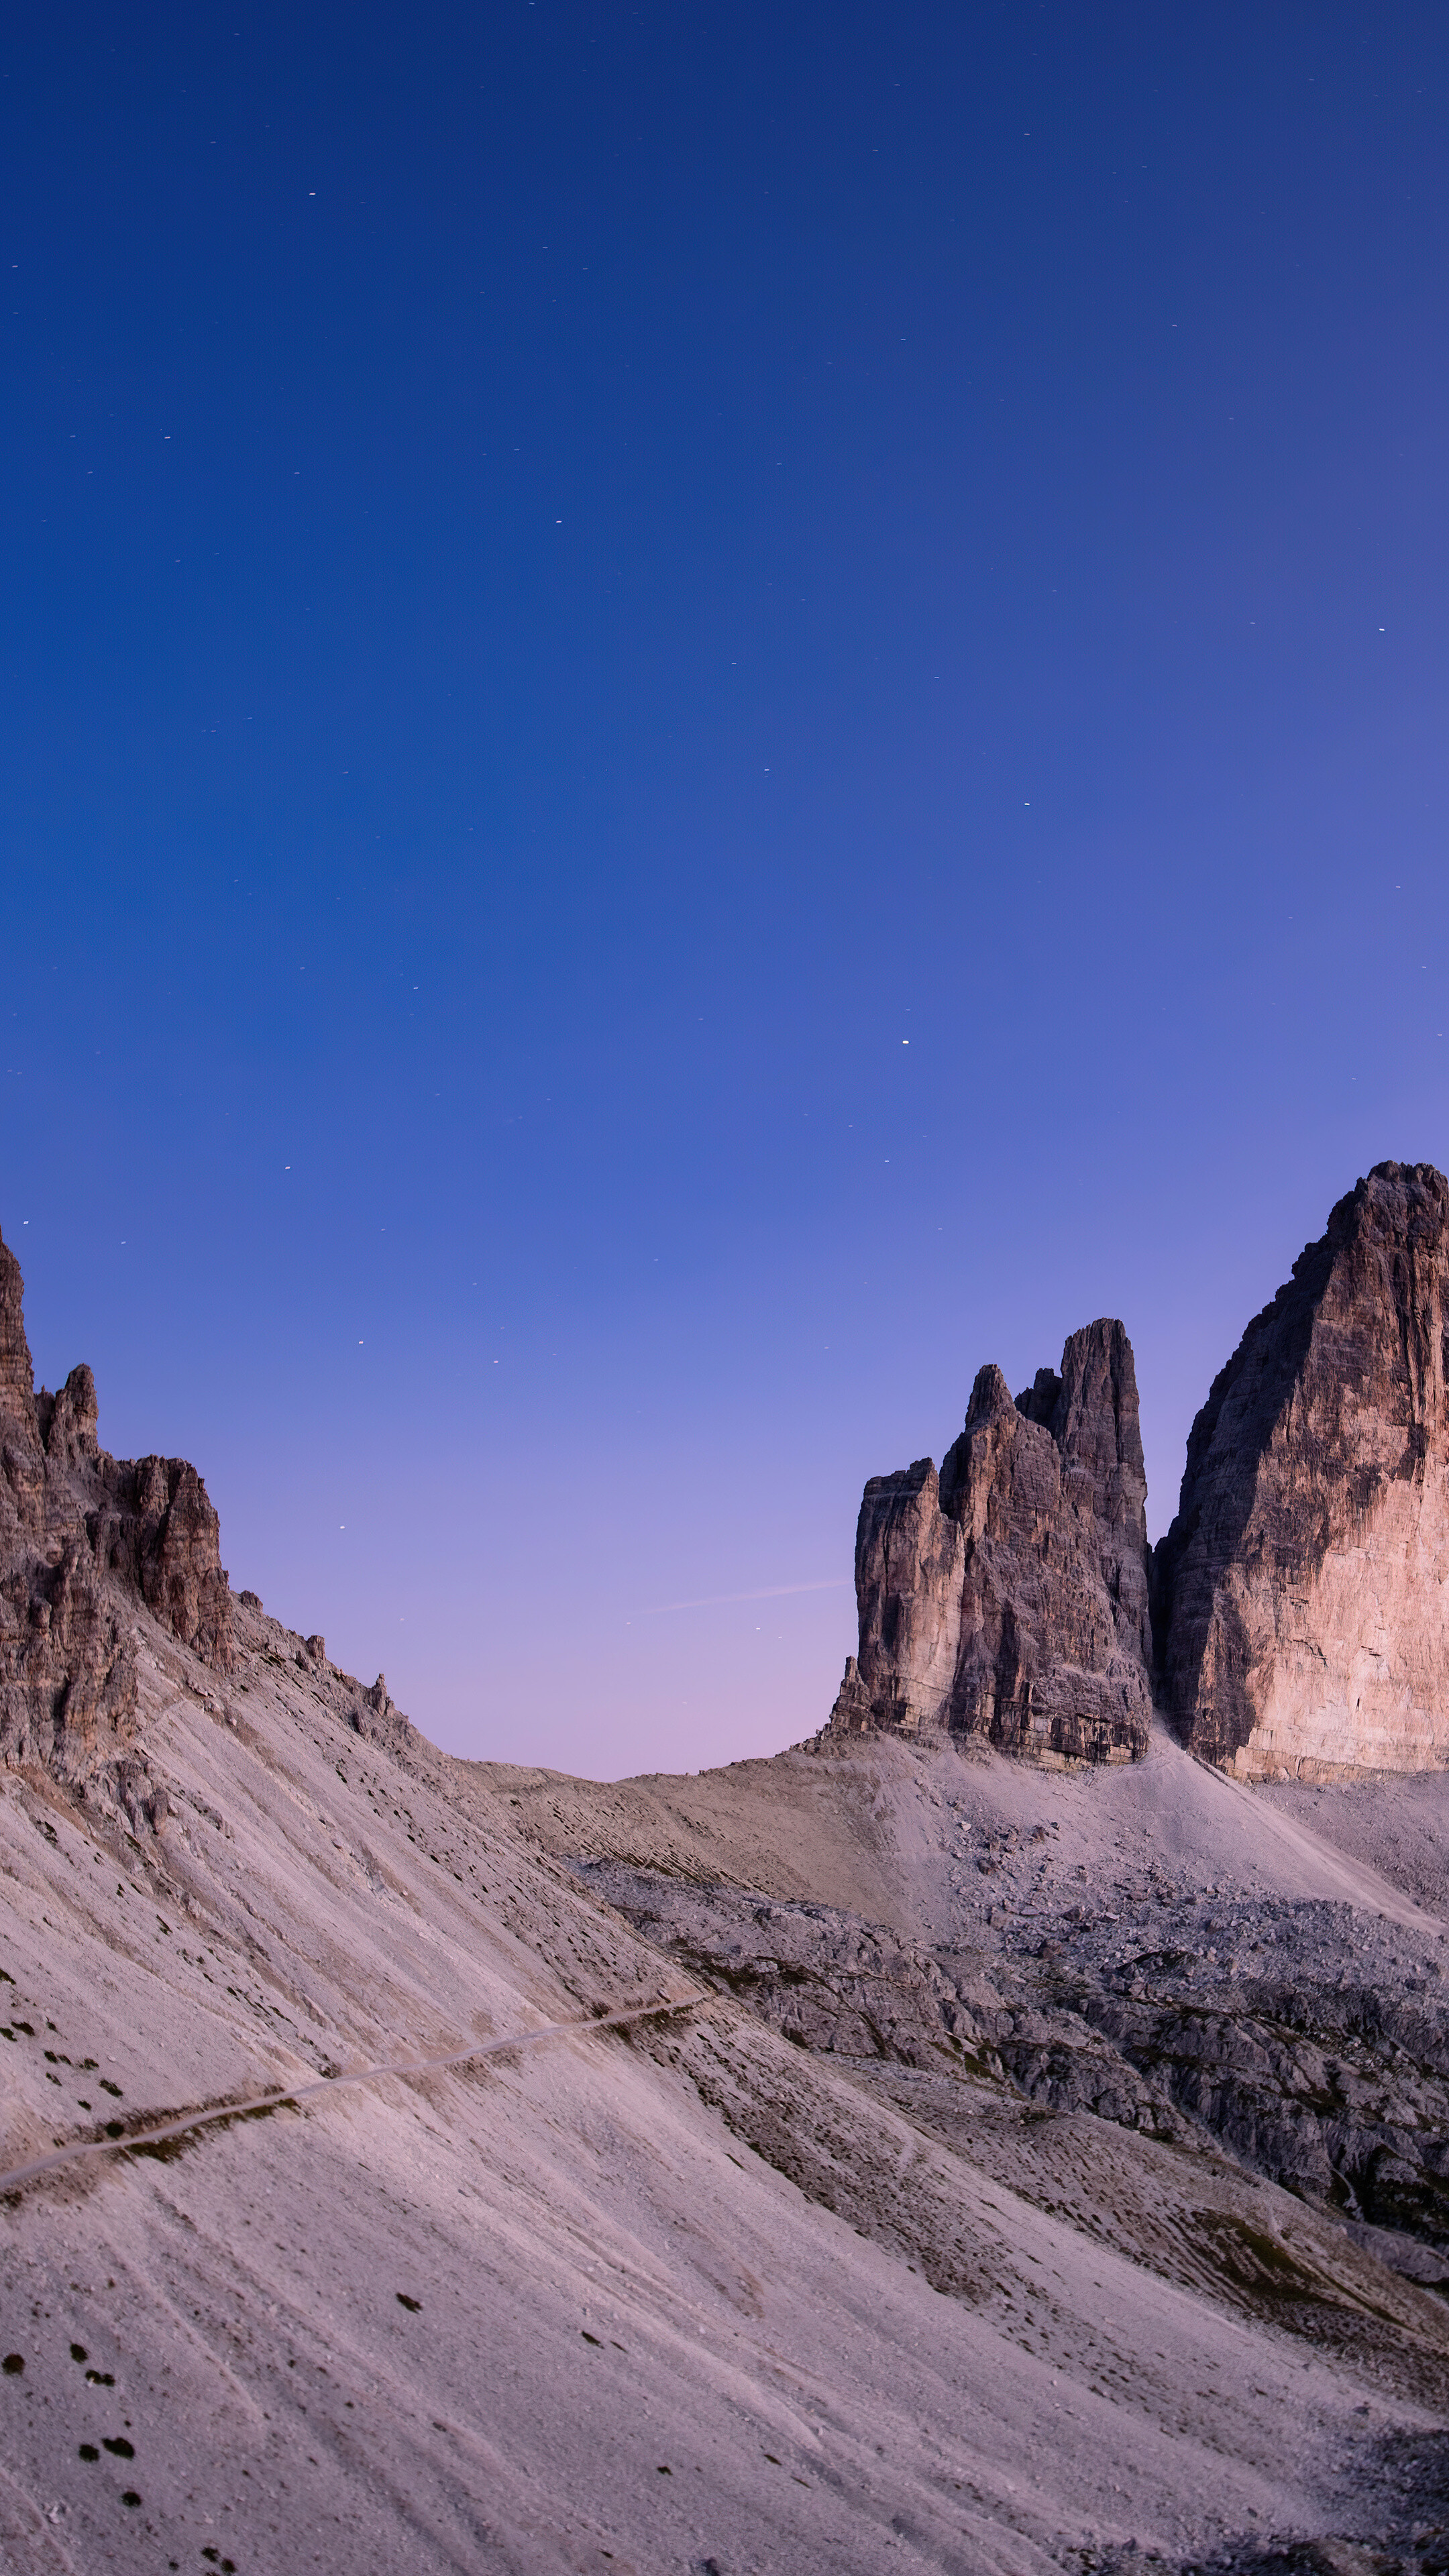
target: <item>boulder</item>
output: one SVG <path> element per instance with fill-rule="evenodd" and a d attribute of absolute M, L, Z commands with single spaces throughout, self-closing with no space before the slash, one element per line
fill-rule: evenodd
<path fill-rule="evenodd" d="M 1192 1750 L 1243 1775 L 1327 1776 L 1353 1769 L 1416 1768 L 1449 1762 L 1449 1449 L 1445 1334 L 1449 1311 L 1449 1182 L 1431 1165 L 1381 1164 L 1333 1209 L 1323 1238 L 1307 1246 L 1274 1298 L 1250 1324 L 1191 1428 L 1178 1514 L 1154 1561 L 1154 1612 L 1167 1712 Z"/>
<path fill-rule="evenodd" d="M 985 1366 L 976 1377 L 963 1431 L 937 1472 L 930 1458 L 866 1484 L 857 1530 L 856 1579 L 860 1639 L 829 1722 L 835 1735 L 873 1727 L 950 1729 L 1025 1753 L 1101 1760 L 1139 1757 L 1146 1749 L 1152 1702 L 1145 1483 L 1132 1349 L 1121 1323 L 1102 1319 L 1068 1339 L 1059 1372 L 1042 1369 L 1029 1392 L 1014 1400 L 999 1369 Z"/>

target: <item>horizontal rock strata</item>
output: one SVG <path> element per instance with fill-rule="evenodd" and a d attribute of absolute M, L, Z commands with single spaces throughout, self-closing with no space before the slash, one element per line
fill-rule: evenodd
<path fill-rule="evenodd" d="M 1032 1389 L 1014 1401 L 999 1368 L 978 1373 L 962 1433 L 937 1472 L 930 1458 L 866 1484 L 855 1543 L 860 1650 L 851 1660 L 829 1724 L 835 1735 L 872 1727 L 943 1727 L 1036 1755 L 1122 1760 L 1145 1752 L 1151 1708 L 1145 1481 L 1132 1348 L 1121 1323 L 1104 1319 L 1068 1339 L 1059 1372 L 1040 1370 Z"/>
<path fill-rule="evenodd" d="M 1178 1515 L 1156 1555 L 1154 1608 L 1168 1709 L 1192 1750 L 1247 1775 L 1325 1776 L 1349 1768 L 1414 1768 L 1449 1761 L 1449 1423 L 1446 1413 L 1446 1274 L 1449 1270 L 1449 1182 L 1431 1166 L 1382 1163 L 1332 1210 L 1326 1233 L 1296 1260 L 1291 1278 L 1249 1326 L 1192 1427 Z"/>
<path fill-rule="evenodd" d="M 23 1316 L 23 1282 L 14 1254 L 0 1241 L 0 1759 L 7 1764 L 34 1762 L 77 1785 L 120 1756 L 134 1731 L 136 1676 L 132 1633 L 135 1605 L 144 1602 L 177 1637 L 222 1671 L 231 1663 L 231 1601 L 219 1554 L 219 1520 L 193 1467 L 181 1460 L 116 1461 L 98 1446 L 96 1386 L 89 1367 L 77 1367 L 57 1394 L 35 1390 Z"/>

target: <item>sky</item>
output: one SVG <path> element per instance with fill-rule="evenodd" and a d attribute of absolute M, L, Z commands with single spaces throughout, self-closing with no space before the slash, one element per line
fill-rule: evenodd
<path fill-rule="evenodd" d="M 229 1572 L 454 1751 L 607 1776 L 764 1754 L 816 1731 L 854 1641 L 853 1532 L 864 1477 L 948 1447 L 984 1361 L 1022 1386 L 1082 1322 L 1120 1314 L 1136 1348 L 1154 1538 L 1173 1515 L 1189 1422 L 1240 1333 L 1355 1179 L 1382 1158 L 1445 1163 L 1449 634 L 1449 18 L 1435 6 L 798 5 L 158 6 L 126 14 L 77 4 L 11 16 L 0 44 L 0 888 L 6 920 L 0 1228 L 21 1259 L 38 1376 L 94 1366 L 107 1448 L 192 1457 L 219 1509 Z"/>

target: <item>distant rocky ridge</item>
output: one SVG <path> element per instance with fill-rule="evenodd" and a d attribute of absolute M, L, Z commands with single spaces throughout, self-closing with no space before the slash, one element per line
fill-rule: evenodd
<path fill-rule="evenodd" d="M 829 1722 L 833 1737 L 880 1725 L 915 1731 L 939 1726 L 1037 1756 L 1129 1760 L 1146 1751 L 1152 1701 L 1146 1490 L 1133 1353 L 1122 1323 L 1103 1319 L 1068 1338 L 1059 1373 L 1042 1368 L 1031 1388 L 1014 1401 L 999 1368 L 985 1366 L 976 1377 L 964 1428 L 937 1472 L 930 1458 L 866 1484 L 857 1531 L 855 1573 L 861 1635 Z"/>
<path fill-rule="evenodd" d="M 1217 1378 L 1191 1430 L 1178 1514 L 1155 1554 L 1146 1546 L 1144 1477 L 1131 1346 L 1120 1323 L 1098 1322 L 1067 1342 L 1060 1374 L 1046 1370 L 1013 1402 L 999 1369 L 979 1372 L 963 1432 L 937 1473 L 929 1458 L 866 1485 L 856 1537 L 859 1656 L 850 1658 L 827 1733 L 941 1727 L 1025 1753 L 1118 1759 L 1144 1752 L 1154 1700 L 1193 1752 L 1246 1776 L 1309 1778 L 1449 1764 L 1449 1181 L 1431 1166 L 1384 1162 L 1341 1201 Z"/>
<path fill-rule="evenodd" d="M 96 1385 L 89 1367 L 77 1366 L 57 1394 L 35 1389 L 23 1317 L 23 1281 L 13 1253 L 0 1241 L 0 1759 L 35 1763 L 76 1784 L 123 1751 L 133 1735 L 135 1706 L 134 1605 L 140 1602 L 219 1671 L 229 1668 L 232 1650 L 231 1599 L 219 1555 L 219 1519 L 193 1466 L 180 1460 L 117 1461 L 98 1446 Z"/>
<path fill-rule="evenodd" d="M 1379 1164 L 1338 1205 L 1216 1379 L 1191 1431 L 1178 1515 L 1154 1556 L 1146 1540 L 1145 1483 L 1133 1350 L 1121 1322 L 1104 1318 L 1069 1337 L 1061 1361 L 1014 1399 L 999 1368 L 979 1370 L 962 1432 L 937 1470 L 929 1457 L 866 1484 L 855 1541 L 859 1634 L 825 1736 L 941 1730 L 1047 1760 L 1129 1761 L 1145 1753 L 1154 1701 L 1194 1753 L 1246 1776 L 1304 1777 L 1449 1765 L 1449 1181 L 1430 1165 Z M 0 1765 L 37 1765 L 77 1789 L 124 1764 L 135 1737 L 137 1612 L 144 1611 L 223 1676 L 235 1657 L 235 1607 L 220 1560 L 218 1517 L 194 1468 L 183 1460 L 116 1461 L 98 1445 L 96 1384 L 80 1365 L 56 1394 L 34 1387 L 18 1263 L 0 1240 Z M 379 1677 L 369 1691 L 331 1667 L 318 1637 L 288 1647 L 340 1703 L 353 1729 L 413 1760 L 418 1741 Z"/>
<path fill-rule="evenodd" d="M 137 1704 L 136 1613 L 143 1609 L 222 1677 L 231 1671 L 236 1653 L 234 1603 L 220 1559 L 218 1516 L 193 1465 L 178 1459 L 116 1460 L 99 1446 L 97 1392 L 89 1366 L 75 1367 L 58 1393 L 35 1389 L 23 1314 L 23 1281 L 14 1254 L 0 1240 L 0 1765 L 39 1767 L 74 1790 L 92 1789 L 138 1818 L 149 1792 L 144 1763 L 134 1758 Z M 368 1690 L 327 1664 L 324 1639 L 291 1640 L 297 1664 L 330 1693 L 356 1732 L 406 1758 L 416 1733 L 391 1700 L 382 1674 Z M 268 1621 L 269 1653 L 291 1634 Z M 261 1601 L 249 1591 L 239 1597 L 247 1612 L 261 1613 Z"/>
<path fill-rule="evenodd" d="M 1191 1749 L 1242 1774 L 1314 1776 L 1350 1768 L 1410 1769 L 1449 1762 L 1449 1409 L 1445 1409 L 1449 1316 L 1449 1181 L 1431 1166 L 1384 1162 L 1333 1208 L 1324 1237 L 1304 1249 L 1289 1280 L 1249 1326 L 1192 1426 L 1177 1518 L 1155 1554 L 1154 1609 L 1166 1711 Z"/>

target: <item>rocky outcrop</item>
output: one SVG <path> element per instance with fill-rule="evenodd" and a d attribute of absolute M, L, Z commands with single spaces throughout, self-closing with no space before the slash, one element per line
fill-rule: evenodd
<path fill-rule="evenodd" d="M 20 1533 L 38 1533 L 44 1526 L 44 1458 L 36 1414 L 30 1356 L 23 1323 L 23 1280 L 15 1257 L 0 1240 L 0 1553 L 10 1550 Z"/>
<path fill-rule="evenodd" d="M 830 1719 L 831 1730 L 944 1727 L 1022 1752 L 1102 1760 L 1140 1756 L 1146 1747 L 1152 1700 L 1144 1470 L 1132 1349 L 1121 1323 L 1103 1319 L 1068 1339 L 1059 1373 L 1043 1368 L 1030 1389 L 1014 1401 L 999 1368 L 983 1367 L 975 1382 L 963 1431 L 937 1472 L 930 1458 L 866 1484 L 857 1530 L 856 1577 L 860 1640 Z"/>
<path fill-rule="evenodd" d="M 391 1699 L 384 1674 L 379 1673 L 373 1685 L 365 1689 L 355 1684 L 351 1685 L 351 1705 L 347 1711 L 347 1723 L 366 1740 L 407 1763 L 420 1740 L 413 1724 Z"/>
<path fill-rule="evenodd" d="M 35 1390 L 23 1319 L 23 1282 L 13 1254 L 0 1241 L 0 1756 L 7 1764 L 36 1763 L 76 1786 L 122 1755 L 133 1731 L 137 1692 L 132 1635 L 136 1603 L 145 1603 L 177 1637 L 221 1670 L 232 1661 L 231 1599 L 219 1556 L 219 1520 L 193 1467 L 181 1460 L 116 1461 L 98 1446 L 96 1387 L 89 1367 L 74 1368 L 58 1394 Z"/>
<path fill-rule="evenodd" d="M 81 1364 L 72 1370 L 58 1396 L 41 1389 L 36 1398 L 36 1416 L 42 1443 L 48 1457 L 60 1465 L 79 1467 L 93 1462 L 99 1457 L 97 1396 L 93 1374 L 87 1365 Z"/>
<path fill-rule="evenodd" d="M 1169 1714 L 1193 1751 L 1245 1774 L 1317 1776 L 1348 1768 L 1414 1768 L 1449 1761 L 1449 1414 L 1446 1410 L 1446 1324 L 1449 1320 L 1449 1182 L 1431 1166 L 1382 1163 L 1333 1209 L 1324 1238 L 1308 1246 L 1270 1304 L 1252 1321 L 1192 1426 L 1177 1518 L 1156 1554 L 1154 1612 Z"/>
<path fill-rule="evenodd" d="M 120 1513 L 121 1547 L 133 1552 L 142 1597 L 180 1639 L 210 1663 L 224 1670 L 231 1658 L 231 1611 L 229 1590 L 219 1557 L 219 1518 L 195 1469 L 188 1462 L 151 1457 L 122 1472 L 118 1481 L 126 1508 Z"/>

